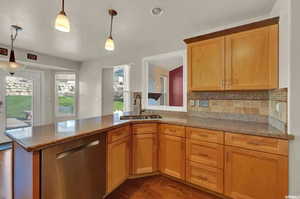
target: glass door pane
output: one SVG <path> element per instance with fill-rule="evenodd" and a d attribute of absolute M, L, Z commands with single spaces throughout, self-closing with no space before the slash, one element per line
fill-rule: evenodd
<path fill-rule="evenodd" d="M 124 110 L 124 68 L 122 67 L 114 67 L 113 72 L 113 112 L 116 113 L 122 113 Z"/>
<path fill-rule="evenodd" d="M 33 80 L 26 79 L 21 77 L 7 76 L 6 79 L 6 97 L 5 101 L 6 107 L 6 128 L 8 129 L 15 128 L 32 126 L 33 116 Z"/>

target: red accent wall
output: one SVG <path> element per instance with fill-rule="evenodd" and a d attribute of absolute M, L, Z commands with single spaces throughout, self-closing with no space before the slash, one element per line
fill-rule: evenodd
<path fill-rule="evenodd" d="M 183 66 L 181 66 L 169 72 L 169 105 L 172 106 L 183 106 Z"/>

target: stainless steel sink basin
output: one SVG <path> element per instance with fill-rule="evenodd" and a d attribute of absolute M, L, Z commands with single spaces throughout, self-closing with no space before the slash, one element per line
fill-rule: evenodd
<path fill-rule="evenodd" d="M 136 120 L 151 119 L 159 119 L 163 118 L 159 115 L 127 115 L 125 116 L 120 116 L 120 119 L 123 120 Z"/>

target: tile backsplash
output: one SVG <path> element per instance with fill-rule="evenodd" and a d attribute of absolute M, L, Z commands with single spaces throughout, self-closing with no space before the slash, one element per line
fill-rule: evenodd
<path fill-rule="evenodd" d="M 282 89 L 278 89 L 267 91 L 237 91 L 203 92 L 192 92 L 188 93 L 188 112 L 179 114 L 185 116 L 194 116 L 206 118 L 235 120 L 263 123 L 269 123 L 270 125 L 283 131 L 287 131 L 287 120 L 288 122 L 287 113 L 288 91 L 287 87 Z M 156 111 L 156 112 L 160 114 L 168 112 Z M 133 95 L 140 94 L 141 93 L 136 93 Z"/>
<path fill-rule="evenodd" d="M 201 117 L 220 119 L 240 120 L 245 121 L 250 121 L 264 123 L 269 123 L 275 127 L 282 130 L 286 130 L 287 122 L 287 89 L 275 89 L 277 90 L 265 91 L 235 91 L 213 92 L 192 92 L 188 94 L 188 111 L 190 115 Z"/>
<path fill-rule="evenodd" d="M 283 130 L 287 131 L 288 113 L 288 92 L 287 88 L 283 88 L 285 89 L 278 89 L 270 91 L 269 110 L 269 123 L 273 126 L 279 129 L 283 129 Z"/>

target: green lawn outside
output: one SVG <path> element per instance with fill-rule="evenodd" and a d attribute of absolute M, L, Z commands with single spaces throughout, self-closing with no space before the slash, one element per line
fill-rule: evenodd
<path fill-rule="evenodd" d="M 24 111 L 28 111 L 32 110 L 32 96 L 6 96 L 6 104 L 7 118 L 11 118 L 26 119 Z"/>
<path fill-rule="evenodd" d="M 6 96 L 6 108 L 7 118 L 16 118 L 24 120 L 26 116 L 24 112 L 24 111 L 28 111 L 32 110 L 32 96 Z M 66 107 L 73 107 L 74 103 L 74 97 L 65 96 L 61 96 L 60 98 L 59 96 L 59 106 Z"/>
<path fill-rule="evenodd" d="M 113 109 L 114 113 L 116 111 L 123 111 L 124 104 L 123 101 L 114 101 L 114 103 L 113 107 L 114 105 Z"/>
<path fill-rule="evenodd" d="M 75 99 L 74 98 L 73 96 L 59 96 L 59 105 L 61 106 L 70 107 L 68 106 L 73 106 L 74 104 Z"/>

